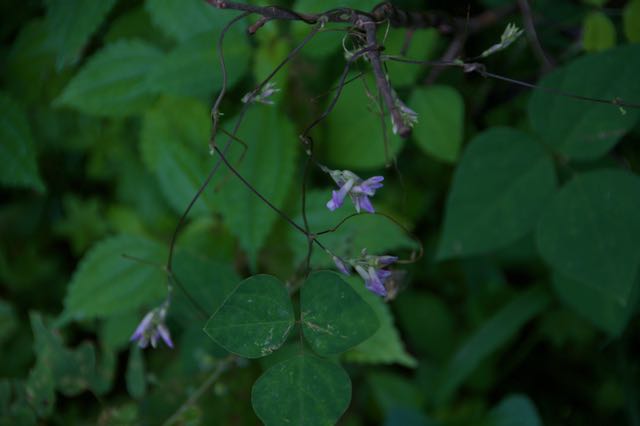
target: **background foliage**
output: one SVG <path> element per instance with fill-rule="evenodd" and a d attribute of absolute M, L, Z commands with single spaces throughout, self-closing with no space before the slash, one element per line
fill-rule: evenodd
<path fill-rule="evenodd" d="M 576 100 L 447 68 L 434 82 L 428 67 L 388 62 L 389 77 L 398 94 L 420 117 L 409 140 L 401 140 L 380 123 L 378 103 L 368 95 L 373 85 L 366 62 L 356 64 L 363 77 L 347 85 L 333 113 L 313 133 L 319 160 L 333 168 L 349 168 L 362 176 L 385 175 L 385 186 L 374 199 L 378 210 L 397 219 L 398 225 L 380 216 L 360 215 L 321 240 L 337 254 L 354 257 L 365 246 L 370 253 L 408 256 L 417 244 L 398 224 L 406 225 L 424 246 L 426 255 L 408 267 L 397 298 L 388 304 L 365 289 L 361 280 L 325 271 L 313 272 L 293 299 L 288 294 L 302 284 L 299 266 L 306 258 L 306 241 L 227 171 L 218 173 L 195 206 L 178 240 L 174 272 L 205 313 L 204 317 L 182 293 L 176 293 L 167 321 L 177 348 L 142 351 L 128 340 L 142 317 L 166 297 L 165 264 L 171 232 L 213 164 L 207 143 L 211 130 L 210 108 L 223 83 L 214 42 L 235 12 L 217 10 L 199 0 L 5 0 L 0 5 L 0 198 L 0 425 L 60 424 L 155 425 L 170 420 L 176 424 L 282 424 L 284 416 L 296 424 L 395 425 L 537 425 L 640 424 L 637 308 L 640 258 L 639 109 Z M 490 71 L 580 96 L 640 103 L 640 1 L 531 1 L 540 43 L 556 66 L 545 74 L 525 37 L 485 61 Z M 249 148 L 232 147 L 229 158 L 261 193 L 300 224 L 304 153 L 296 135 L 324 110 L 344 65 L 343 33 L 322 30 L 276 77 L 275 105 L 252 105 L 238 134 Z M 224 45 L 230 92 L 221 106 L 224 127 L 240 112 L 240 98 L 265 77 L 310 30 L 304 23 L 269 22 L 251 38 L 244 31 L 252 19 L 230 29 Z M 438 10 L 462 18 L 500 7 L 511 7 L 505 18 L 467 39 L 464 56 L 476 56 L 497 41 L 508 21 L 524 26 L 515 1 L 493 0 L 458 2 L 405 0 L 395 4 L 411 10 Z M 333 182 L 317 169 L 311 173 L 305 195 L 311 230 L 329 229 L 349 214 L 348 207 L 331 214 L 325 207 Z M 432 29 L 415 31 L 405 55 L 420 60 L 440 58 L 451 40 Z M 281 1 L 299 12 L 318 12 L 342 5 L 369 11 L 375 0 L 306 1 Z M 407 31 L 379 28 L 388 55 L 403 52 Z M 334 268 L 331 258 L 316 249 L 310 261 L 315 270 Z M 184 404 L 195 393 L 199 402 Z"/>

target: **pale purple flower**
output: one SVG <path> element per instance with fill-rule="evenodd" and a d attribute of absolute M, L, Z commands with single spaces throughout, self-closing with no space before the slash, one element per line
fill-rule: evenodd
<path fill-rule="evenodd" d="M 377 269 L 370 265 L 366 270 L 364 267 L 358 265 L 355 268 L 358 273 L 365 281 L 365 285 L 367 289 L 378 295 L 383 297 L 387 295 L 387 291 L 384 284 L 386 280 L 390 278 L 392 274 L 391 272 L 383 269 Z"/>
<path fill-rule="evenodd" d="M 338 270 L 347 276 L 351 274 L 350 271 L 350 266 L 337 256 L 333 256 L 333 260 Z"/>
<path fill-rule="evenodd" d="M 329 172 L 330 176 L 332 177 L 339 187 L 338 191 L 332 191 L 332 198 L 326 205 L 329 210 L 333 211 L 342 206 L 347 195 L 350 196 L 358 213 L 364 210 L 370 213 L 374 213 L 375 211 L 369 199 L 371 196 L 375 195 L 376 190 L 383 186 L 382 182 L 385 178 L 381 176 L 375 176 L 363 181 L 359 176 L 352 172 L 347 170 L 344 171 L 334 170 Z"/>
<path fill-rule="evenodd" d="M 376 264 L 383 267 L 386 266 L 390 265 L 397 262 L 398 258 L 397 256 L 384 255 L 382 256 L 377 256 L 376 259 Z"/>
<path fill-rule="evenodd" d="M 173 343 L 170 336 L 170 333 L 164 322 L 166 315 L 166 306 L 163 305 L 147 313 L 137 327 L 130 339 L 130 341 L 137 341 L 139 347 L 146 348 L 150 342 L 153 348 L 156 348 L 159 340 L 162 339 L 168 347 L 173 348 Z"/>

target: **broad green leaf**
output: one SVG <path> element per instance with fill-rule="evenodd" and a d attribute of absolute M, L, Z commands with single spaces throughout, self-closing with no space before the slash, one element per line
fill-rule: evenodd
<path fill-rule="evenodd" d="M 218 33 L 208 32 L 199 34 L 185 41 L 166 55 L 154 69 L 150 75 L 148 84 L 152 90 L 162 94 L 189 96 L 208 101 L 214 93 L 222 88 L 222 72 L 214 41 Z M 245 38 L 229 39 L 224 53 L 227 76 L 227 89 L 234 85 L 246 72 L 251 54 Z"/>
<path fill-rule="evenodd" d="M 141 350 L 138 346 L 134 346 L 130 349 L 125 376 L 127 390 L 130 396 L 135 399 L 140 399 L 146 394 L 146 382 L 144 361 Z"/>
<path fill-rule="evenodd" d="M 197 34 L 213 31 L 219 33 L 222 29 L 236 14 L 218 9 L 200 0 L 148 0 L 144 5 L 156 26 L 170 36 L 179 41 L 184 41 Z M 227 34 L 227 38 L 242 37 L 241 24 L 239 23 Z M 212 44 L 217 42 L 217 37 L 210 40 Z"/>
<path fill-rule="evenodd" d="M 363 342 L 372 336 L 381 326 L 374 310 L 337 273 L 326 271 L 311 273 L 301 288 L 301 320 L 304 336 L 314 351 L 322 356 L 339 354 Z"/>
<path fill-rule="evenodd" d="M 149 73 L 158 67 L 162 61 L 163 55 L 157 48 L 140 41 L 119 41 L 104 48 L 92 56 L 67 86 L 54 103 L 59 106 L 68 106 L 88 114 L 110 116 L 123 116 L 140 112 L 150 105 L 154 97 L 147 82 Z"/>
<path fill-rule="evenodd" d="M 614 46 L 616 41 L 616 34 L 614 25 L 608 17 L 603 12 L 593 12 L 585 17 L 583 25 L 583 39 L 582 41 L 584 49 L 589 52 L 596 52 L 608 49 Z"/>
<path fill-rule="evenodd" d="M 110 24 L 108 31 L 104 36 L 104 42 L 110 44 L 120 40 L 133 39 L 138 39 L 163 48 L 171 48 L 175 43 L 153 24 L 149 15 L 142 5 L 133 8 L 115 18 Z"/>
<path fill-rule="evenodd" d="M 624 9 L 623 14 L 623 24 L 624 32 L 627 38 L 631 42 L 636 43 L 640 42 L 640 0 L 632 0 L 627 3 Z"/>
<path fill-rule="evenodd" d="M 265 275 L 255 275 L 241 282 L 225 301 L 223 305 L 213 314 L 206 324 L 204 330 L 217 343 L 229 351 L 247 358 L 257 358 L 265 356 L 278 349 L 285 341 L 294 324 L 294 317 L 293 308 L 287 291 L 283 283 L 273 276 Z"/>
<path fill-rule="evenodd" d="M 489 426 L 543 426 L 536 408 L 532 401 L 526 395 L 516 394 L 512 394 L 502 399 L 498 405 L 491 410 L 489 417 Z"/>
<path fill-rule="evenodd" d="M 358 256 L 365 247 L 369 253 L 379 255 L 390 254 L 399 249 L 417 249 L 417 244 L 401 227 L 383 216 L 361 214 L 348 220 L 335 232 L 325 234 L 319 237 L 320 241 L 334 253 L 348 258 Z M 348 216 L 355 212 L 349 200 L 345 201 L 345 205 L 339 210 L 332 212 L 327 209 L 326 204 L 331 197 L 332 182 L 329 177 L 325 175 L 326 191 L 310 190 L 306 193 L 307 217 L 311 232 L 315 233 L 331 229 Z M 291 247 L 294 253 L 294 263 L 302 262 L 306 255 L 306 237 L 293 229 L 289 234 Z M 331 258 L 323 250 L 314 250 L 311 260 L 314 267 L 335 267 Z M 297 223 L 304 223 L 301 213 L 294 218 Z M 375 198 L 371 202 L 376 205 Z"/>
<path fill-rule="evenodd" d="M 577 175 L 562 188 L 551 201 L 540 220 L 537 231 L 537 242 L 540 253 L 544 259 L 554 270 L 567 278 L 592 287 L 608 300 L 624 308 L 630 302 L 632 290 L 637 279 L 640 262 L 640 221 L 636 218 L 640 207 L 640 180 L 637 176 L 621 170 L 599 170 Z"/>
<path fill-rule="evenodd" d="M 116 0 L 103 0 L 99 1 L 91 0 L 46 0 L 47 12 L 47 18 L 51 42 L 55 47 L 57 55 L 57 63 L 59 68 L 76 63 L 79 59 L 83 49 L 92 35 L 97 29 L 116 2 Z"/>
<path fill-rule="evenodd" d="M 378 92 L 372 78 L 365 78 L 365 80 L 359 79 L 343 87 L 340 97 L 335 107 L 327 118 L 327 132 L 321 143 L 317 144 L 320 151 L 326 149 L 328 167 L 334 168 L 357 169 L 367 169 L 378 168 L 391 163 L 403 145 L 403 140 L 391 132 L 392 125 L 387 113 L 384 118 L 384 126 L 388 135 L 386 144 L 379 111 Z"/>
<path fill-rule="evenodd" d="M 455 162 L 458 157 L 463 138 L 464 116 L 464 103 L 462 97 L 454 88 L 447 86 L 431 86 L 426 88 L 419 87 L 414 90 L 409 101 L 409 105 L 418 115 L 418 122 L 414 126 L 413 134 L 419 146 L 427 153 L 439 159 L 449 162 Z"/>
<path fill-rule="evenodd" d="M 167 247 L 154 241 L 139 237 L 121 235 L 108 238 L 96 244 L 81 260 L 69 284 L 64 304 L 65 308 L 61 318 L 62 322 L 72 319 L 107 317 L 117 315 L 159 302 L 166 291 L 166 276 L 160 268 L 124 258 L 123 254 L 148 262 L 162 264 L 166 259 Z"/>
<path fill-rule="evenodd" d="M 275 206 L 282 208 L 293 181 L 295 160 L 299 145 L 294 128 L 285 115 L 272 106 L 266 105 L 255 105 L 247 113 L 238 135 L 248 145 L 244 157 L 240 159 L 243 148 L 237 144 L 231 149 L 227 157 L 243 177 L 258 191 Z M 262 247 L 276 219 L 281 220 L 279 216 L 241 182 L 227 171 L 220 191 L 221 199 L 220 209 L 224 217 L 225 224 L 239 239 L 241 245 L 247 253 L 252 267 L 256 265 L 258 252 Z M 223 180 L 217 179 L 214 184 Z"/>
<path fill-rule="evenodd" d="M 0 92 L 0 160 L 2 164 L 0 171 L 0 183 L 11 186 L 28 187 L 44 192 L 44 185 L 38 173 L 34 143 L 26 114 L 22 107 L 5 94 Z"/>
<path fill-rule="evenodd" d="M 141 149 L 143 161 L 149 170 L 154 173 L 167 200 L 177 214 L 181 214 L 195 195 L 214 163 L 214 159 L 209 154 L 208 142 L 211 130 L 210 114 L 204 103 L 195 100 L 185 99 L 163 98 L 152 108 L 147 111 L 143 118 L 141 137 Z M 210 214 L 216 206 L 212 184 L 200 196 L 191 213 L 198 215 Z"/>
<path fill-rule="evenodd" d="M 526 291 L 517 296 L 501 308 L 489 319 L 484 323 L 468 338 L 462 344 L 441 373 L 441 378 L 438 388 L 437 399 L 441 402 L 448 400 L 465 380 L 485 358 L 502 346 L 511 338 L 516 335 L 525 324 L 544 310 L 550 302 L 550 296 L 541 288 L 537 287 Z"/>
<path fill-rule="evenodd" d="M 255 412 L 262 422 L 267 426 L 293 425 L 300 426 L 323 426 L 335 424 L 347 408 L 351 398 L 351 383 L 348 375 L 339 365 L 316 357 L 312 355 L 306 354 L 297 356 L 275 365 L 265 372 L 255 383 L 252 389 L 252 404 Z"/>
<path fill-rule="evenodd" d="M 600 157 L 612 148 L 626 132 L 634 126 L 640 113 L 637 109 L 626 109 L 624 113 L 616 106 L 562 97 L 556 93 L 537 90 L 532 94 L 528 109 L 531 124 L 544 143 L 563 155 L 576 160 L 591 160 Z M 628 45 L 599 53 L 586 55 L 547 75 L 539 82 L 541 86 L 571 94 L 613 101 L 617 98 L 632 102 L 640 98 L 640 81 L 637 77 L 640 73 L 640 45 Z"/>
<path fill-rule="evenodd" d="M 438 43 L 438 32 L 432 28 L 411 32 L 410 39 L 407 39 L 409 30 L 401 28 L 388 30 L 387 25 L 379 27 L 378 34 L 380 42 L 384 44 L 385 49 L 384 53 L 391 56 L 395 56 L 404 57 L 412 59 L 425 60 L 432 58 Z M 385 63 L 391 83 L 394 87 L 407 86 L 414 84 L 418 76 L 424 71 L 424 67 L 418 65 L 391 61 L 391 59 Z M 408 47 L 404 56 L 402 55 L 404 46 L 408 42 Z M 382 37 L 388 32 L 386 39 Z"/>
<path fill-rule="evenodd" d="M 395 363 L 407 367 L 415 368 L 418 363 L 416 359 L 407 352 L 400 336 L 394 322 L 393 316 L 389 307 L 381 298 L 366 289 L 362 280 L 357 278 L 347 279 L 348 284 L 366 301 L 376 314 L 380 326 L 376 332 L 366 340 L 344 353 L 343 359 L 348 362 L 371 364 L 388 364 Z"/>
<path fill-rule="evenodd" d="M 510 128 L 491 128 L 473 139 L 465 151 L 456 170 L 446 204 L 443 232 L 438 251 L 438 258 L 443 259 L 484 253 L 507 246 L 527 234 L 534 226 L 556 184 L 553 165 L 541 146 L 525 133 Z"/>
<path fill-rule="evenodd" d="M 637 279 L 631 291 L 628 303 L 623 303 L 612 294 L 596 288 L 592 285 L 564 277 L 555 272 L 552 281 L 554 288 L 559 297 L 566 305 L 604 331 L 614 336 L 619 336 L 622 332 L 635 310 L 640 288 L 640 283 Z"/>

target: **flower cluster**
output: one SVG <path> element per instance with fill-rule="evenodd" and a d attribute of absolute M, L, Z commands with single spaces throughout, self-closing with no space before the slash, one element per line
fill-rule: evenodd
<path fill-rule="evenodd" d="M 387 288 L 386 283 L 391 278 L 393 273 L 385 268 L 398 261 L 398 257 L 386 255 L 380 256 L 368 255 L 365 248 L 359 258 L 351 259 L 346 262 L 336 256 L 332 256 L 336 266 L 344 275 L 351 275 L 351 266 L 364 279 L 366 288 L 376 294 L 383 297 L 387 296 Z"/>
<path fill-rule="evenodd" d="M 328 172 L 339 187 L 338 191 L 332 191 L 332 197 L 326 205 L 329 210 L 333 211 L 341 207 L 344 202 L 345 197 L 349 195 L 358 213 L 363 211 L 374 213 L 375 211 L 369 199 L 371 196 L 375 195 L 376 190 L 383 186 L 382 182 L 385 178 L 381 176 L 374 176 L 364 181 L 354 173 L 348 170 L 341 171 L 339 170 L 329 170 Z"/>
<path fill-rule="evenodd" d="M 280 89 L 276 88 L 275 83 L 269 82 L 263 87 L 259 93 L 250 92 L 244 95 L 241 101 L 246 104 L 247 103 L 260 103 L 268 105 L 273 105 L 274 101 L 269 98 L 275 93 L 280 91 Z"/>
<path fill-rule="evenodd" d="M 523 31 L 516 26 L 515 24 L 509 23 L 501 36 L 501 39 L 499 43 L 495 44 L 483 52 L 480 56 L 484 58 L 499 51 L 506 49 L 509 46 L 515 41 L 522 35 Z"/>
<path fill-rule="evenodd" d="M 169 331 L 165 324 L 165 320 L 167 312 L 167 305 L 164 304 L 147 313 L 137 327 L 130 339 L 132 341 L 137 341 L 139 347 L 146 348 L 150 342 L 153 348 L 156 348 L 160 337 L 168 347 L 173 348 L 173 343 L 171 339 Z"/>

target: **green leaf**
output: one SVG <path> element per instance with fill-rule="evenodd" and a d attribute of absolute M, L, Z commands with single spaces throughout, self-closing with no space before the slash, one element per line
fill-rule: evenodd
<path fill-rule="evenodd" d="M 28 187 L 41 191 L 45 189 L 38 172 L 34 144 L 26 114 L 22 107 L 5 94 L 0 92 L 0 142 L 0 160 L 3 164 L 0 170 L 0 183 L 11 186 Z"/>
<path fill-rule="evenodd" d="M 359 79 L 345 86 L 335 107 L 327 119 L 326 150 L 329 166 L 333 168 L 358 169 L 367 169 L 378 168 L 391 163 L 393 158 L 400 150 L 404 140 L 391 133 L 391 121 L 385 114 L 385 127 L 389 136 L 386 147 L 381 119 L 379 115 L 380 105 L 377 100 L 377 91 L 373 78 L 366 78 L 366 85 Z M 371 92 L 372 99 L 367 95 L 367 90 Z"/>
<path fill-rule="evenodd" d="M 26 392 L 31 405 L 34 409 L 38 417 L 47 417 L 52 414 L 56 404 L 55 384 L 50 364 L 39 362 L 30 371 L 27 379 L 26 388 Z"/>
<path fill-rule="evenodd" d="M 415 124 L 413 134 L 419 146 L 427 153 L 432 155 L 436 158 L 449 162 L 455 162 L 458 157 L 463 138 L 464 116 L 464 102 L 457 90 L 448 86 L 432 86 L 425 88 L 418 87 L 413 91 L 408 106 L 418 113 L 418 123 Z"/>
<path fill-rule="evenodd" d="M 147 111 L 143 118 L 141 137 L 141 149 L 143 161 L 149 170 L 155 173 L 165 197 L 178 215 L 182 213 L 201 186 L 214 162 L 209 153 L 208 141 L 210 136 L 211 122 L 209 111 L 205 104 L 199 101 L 184 99 L 163 98 L 152 108 Z M 198 201 L 193 207 L 192 214 L 201 215 L 210 214 L 216 207 L 215 197 L 211 187 L 202 193 Z"/>
<path fill-rule="evenodd" d="M 405 249 L 417 249 L 417 244 L 401 227 L 383 216 L 361 214 L 346 221 L 337 232 L 328 233 L 319 237 L 322 243 L 331 248 L 332 252 L 348 258 L 358 256 L 364 247 L 370 254 L 391 254 L 394 250 Z M 331 197 L 331 190 L 329 186 L 334 184 L 329 177 L 325 176 L 326 191 L 310 190 L 306 193 L 307 217 L 311 232 L 319 232 L 331 229 L 354 212 L 351 201 L 347 200 L 344 207 L 336 211 L 332 212 L 327 209 L 326 204 Z M 289 233 L 290 246 L 294 253 L 294 263 L 302 262 L 306 255 L 306 237 L 297 231 L 293 230 Z M 314 250 L 311 260 L 314 267 L 335 267 L 333 261 L 324 251 Z M 296 223 L 304 223 L 300 213 L 295 218 Z M 377 201 L 373 200 L 374 206 Z"/>
<path fill-rule="evenodd" d="M 640 178 L 632 174 L 618 170 L 600 170 L 577 175 L 557 193 L 550 203 L 540 220 L 537 231 L 537 242 L 540 253 L 546 262 L 557 272 L 570 279 L 592 287 L 605 298 L 624 308 L 631 300 L 631 293 L 637 278 L 640 261 L 640 222 L 636 219 L 640 208 Z"/>
<path fill-rule="evenodd" d="M 484 253 L 507 246 L 526 235 L 534 226 L 547 200 L 554 190 L 556 185 L 553 164 L 539 144 L 526 134 L 509 128 L 491 128 L 473 139 L 466 149 L 456 170 L 446 204 L 443 232 L 438 251 L 438 258 L 443 259 Z"/>
<path fill-rule="evenodd" d="M 55 105 L 71 107 L 88 114 L 110 116 L 123 116 L 140 112 L 150 105 L 154 98 L 147 83 L 148 75 L 161 64 L 163 56 L 162 52 L 150 45 L 140 41 L 119 41 L 104 48 L 92 56 L 55 101 Z"/>
<path fill-rule="evenodd" d="M 371 364 L 388 364 L 395 363 L 407 367 L 416 368 L 418 363 L 416 359 L 407 352 L 394 323 L 393 316 L 389 307 L 381 298 L 366 289 L 361 279 L 354 278 L 347 280 L 348 284 L 366 301 L 376 314 L 380 326 L 376 332 L 370 337 L 361 343 L 344 353 L 343 359 L 349 362 Z"/>
<path fill-rule="evenodd" d="M 536 408 L 532 401 L 526 395 L 518 394 L 512 394 L 502 399 L 498 405 L 491 410 L 489 417 L 491 426 L 543 426 Z"/>
<path fill-rule="evenodd" d="M 160 301 L 166 290 L 166 276 L 160 268 L 140 263 L 122 256 L 127 255 L 149 262 L 162 264 L 166 259 L 167 247 L 145 238 L 122 235 L 108 238 L 98 243 L 83 257 L 70 282 L 65 300 L 65 309 L 60 320 L 106 317 L 122 314 Z"/>
<path fill-rule="evenodd" d="M 213 314 L 206 324 L 204 330 L 217 343 L 229 351 L 247 358 L 257 358 L 265 356 L 278 349 L 285 341 L 295 322 L 293 309 L 289 296 L 283 283 L 273 276 L 265 275 L 255 275 L 241 282 L 225 301 L 223 305 Z"/>
<path fill-rule="evenodd" d="M 511 338 L 517 334 L 521 327 L 544 310 L 550 301 L 550 296 L 541 288 L 537 287 L 520 294 L 500 309 L 466 340 L 462 344 L 441 373 L 441 380 L 438 387 L 438 395 L 437 399 L 441 402 L 448 400 L 465 380 L 485 358 L 502 346 Z"/>
<path fill-rule="evenodd" d="M 215 32 L 219 34 L 222 29 L 234 15 L 214 7 L 201 0 L 148 0 L 145 4 L 146 9 L 155 25 L 168 35 L 181 42 L 187 40 L 193 36 L 205 32 Z M 242 32 L 240 22 L 227 34 L 227 38 L 246 37 Z M 210 43 L 215 43 L 218 38 L 212 38 Z"/>
<path fill-rule="evenodd" d="M 299 426 L 323 426 L 335 424 L 347 408 L 351 398 L 351 384 L 348 374 L 337 364 L 309 355 L 299 355 L 273 366 L 262 375 L 255 383 L 252 390 L 252 405 L 257 415 L 266 426 L 278 426 L 287 424 Z"/>
<path fill-rule="evenodd" d="M 624 9 L 623 14 L 623 24 L 624 32 L 627 38 L 631 42 L 636 43 L 640 42 L 640 0 L 632 0 L 627 3 Z"/>
<path fill-rule="evenodd" d="M 301 320 L 304 336 L 314 351 L 322 356 L 339 354 L 363 342 L 374 334 L 380 326 L 379 320 L 371 307 L 336 273 L 328 271 L 319 271 L 311 274 L 302 286 L 301 293 Z"/>
<path fill-rule="evenodd" d="M 215 43 L 211 41 L 216 39 L 218 32 L 208 32 L 203 34 L 199 34 L 187 40 L 166 55 L 150 75 L 148 85 L 155 91 L 161 94 L 191 96 L 209 102 L 212 95 L 222 87 L 222 73 Z M 246 73 L 251 52 L 245 38 L 232 39 L 233 45 L 227 45 L 224 56 L 227 75 L 227 90 L 235 84 Z"/>
<path fill-rule="evenodd" d="M 585 17 L 583 25 L 583 46 L 586 51 L 591 52 L 596 52 L 608 49 L 616 45 L 616 34 L 614 25 L 608 17 L 603 12 L 592 12 Z"/>
<path fill-rule="evenodd" d="M 424 396 L 419 388 L 407 378 L 396 374 L 385 372 L 377 372 L 369 375 L 368 378 L 369 385 L 372 390 L 373 395 L 382 412 L 387 413 L 395 409 L 401 408 L 408 409 L 419 409 L 424 403 Z"/>
<path fill-rule="evenodd" d="M 298 142 L 294 128 L 286 116 L 272 106 L 264 105 L 256 105 L 247 112 L 238 136 L 248 145 L 244 157 L 240 162 L 240 155 L 243 149 L 238 145 L 231 149 L 227 157 L 245 179 L 258 191 L 276 207 L 282 208 L 293 180 Z M 252 268 L 256 265 L 258 252 L 263 245 L 274 223 L 279 216 L 232 174 L 227 173 L 224 185 L 220 191 L 221 199 L 221 210 L 226 224 L 231 231 L 236 234 L 243 248 L 247 252 Z"/>
<path fill-rule="evenodd" d="M 531 95 L 528 109 L 531 124 L 544 142 L 563 155 L 576 160 L 591 160 L 600 157 L 612 148 L 626 132 L 634 126 L 640 113 L 637 109 L 627 109 L 623 114 L 617 106 L 566 98 L 555 93 L 538 90 Z M 542 86 L 576 95 L 608 100 L 619 98 L 632 102 L 640 98 L 640 81 L 637 77 L 640 73 L 640 45 L 629 45 L 594 54 L 586 55 L 547 75 L 538 84 Z"/>
<path fill-rule="evenodd" d="M 130 396 L 135 399 L 140 399 L 146 394 L 146 382 L 144 360 L 142 356 L 142 352 L 140 348 L 136 346 L 133 346 L 130 351 L 125 376 L 127 390 Z"/>
<path fill-rule="evenodd" d="M 97 29 L 116 2 L 116 0 L 103 0 L 99 1 L 91 0 L 46 0 L 47 18 L 51 42 L 55 46 L 58 68 L 75 64 L 81 57 L 82 51 L 91 36 Z"/>

